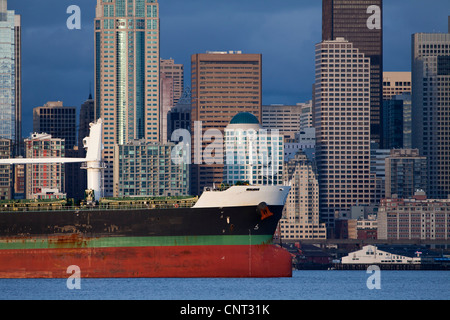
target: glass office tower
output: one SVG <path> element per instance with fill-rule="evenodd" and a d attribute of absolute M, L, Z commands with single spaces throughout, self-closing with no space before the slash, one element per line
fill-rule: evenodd
<path fill-rule="evenodd" d="M 159 66 L 160 62 L 159 45 L 159 6 L 156 0 L 97 0 L 95 27 L 95 106 L 96 118 L 102 118 L 104 123 L 103 134 L 104 156 L 107 167 L 104 176 L 104 191 L 106 196 L 113 194 L 113 174 L 112 167 L 114 148 L 116 144 L 122 145 L 130 141 L 143 139 L 148 142 L 159 142 Z"/>
<path fill-rule="evenodd" d="M 20 16 L 15 14 L 14 10 L 7 10 L 7 0 L 2 0 L 0 3 L 0 94 L 0 138 L 11 139 L 14 146 L 13 150 L 16 154 L 20 151 L 19 147 L 21 139 L 21 27 Z"/>

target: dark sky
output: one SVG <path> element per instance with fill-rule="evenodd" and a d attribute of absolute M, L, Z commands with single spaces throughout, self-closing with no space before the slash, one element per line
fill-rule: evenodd
<path fill-rule="evenodd" d="M 311 86 L 314 80 L 314 45 L 321 41 L 321 0 L 159 0 L 160 6 L 161 32 L 161 58 L 174 58 L 176 62 L 185 64 L 185 84 L 190 85 L 190 58 L 192 54 L 203 53 L 208 50 L 220 51 L 241 50 L 245 53 L 263 53 L 263 104 L 293 104 L 311 99 Z M 22 16 L 22 44 L 23 136 L 28 137 L 32 130 L 32 109 L 49 101 L 63 101 L 65 105 L 79 107 L 87 98 L 94 78 L 94 49 L 93 20 L 95 16 L 96 0 L 8 0 L 8 7 Z M 384 0 L 384 71 L 410 71 L 411 34 L 418 32 L 447 32 L 447 23 L 450 12 L 450 2 L 446 0 Z M 81 9 L 82 24 L 80 30 L 69 30 L 65 24 L 70 15 L 65 12 L 70 5 L 78 5 Z"/>

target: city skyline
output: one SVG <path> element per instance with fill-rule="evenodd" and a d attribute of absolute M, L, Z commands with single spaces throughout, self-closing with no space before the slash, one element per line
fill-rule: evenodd
<path fill-rule="evenodd" d="M 220 1 L 213 6 L 208 6 L 206 1 L 200 0 L 187 4 L 177 0 L 160 1 L 161 35 L 161 59 L 171 58 L 185 66 L 185 76 L 190 74 L 190 55 L 211 50 L 241 50 L 245 53 L 261 53 L 263 57 L 263 104 L 293 104 L 311 99 L 311 86 L 314 81 L 314 45 L 321 41 L 321 1 L 284 1 L 283 5 L 272 3 L 254 7 L 254 0 L 243 3 Z M 32 130 L 32 119 L 29 110 L 48 101 L 59 100 L 79 108 L 94 87 L 94 33 L 95 1 L 81 0 L 76 3 L 81 9 L 81 30 L 67 30 L 66 22 L 70 15 L 65 12 L 72 3 L 65 1 L 56 3 L 22 0 L 9 7 L 22 17 L 23 136 L 28 137 Z M 392 1 L 384 4 L 383 12 L 384 54 L 384 71 L 411 71 L 411 34 L 418 32 L 447 32 L 446 18 L 450 5 L 445 0 L 426 3 L 419 1 Z M 443 19 L 436 19 L 436 12 L 443 12 Z M 187 19 L 191 28 L 185 28 Z M 194 40 L 188 34 L 197 34 Z M 191 84 L 186 80 L 186 87 Z"/>

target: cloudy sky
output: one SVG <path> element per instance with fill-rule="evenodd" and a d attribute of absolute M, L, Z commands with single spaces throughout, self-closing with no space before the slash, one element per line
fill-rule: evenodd
<path fill-rule="evenodd" d="M 190 84 L 190 55 L 211 50 L 218 51 L 241 50 L 245 53 L 263 53 L 263 104 L 293 104 L 311 99 L 311 86 L 314 80 L 314 45 L 321 41 L 321 0 L 159 0 L 161 25 L 161 58 L 175 58 L 176 63 L 184 63 L 185 69 L 186 86 Z M 8 7 L 22 16 L 23 136 L 28 137 L 32 130 L 32 109 L 49 101 L 63 101 L 65 106 L 80 106 L 87 98 L 94 79 L 94 45 L 93 24 L 96 0 L 8 0 Z M 384 5 L 384 71 L 410 71 L 411 34 L 418 32 L 446 32 L 450 5 L 449 0 L 385 0 Z M 66 12 L 69 5 L 78 5 L 81 9 L 81 30 L 69 30 L 65 24 L 69 16 Z"/>

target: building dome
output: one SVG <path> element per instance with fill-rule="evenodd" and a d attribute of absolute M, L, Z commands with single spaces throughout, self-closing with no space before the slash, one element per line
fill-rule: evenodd
<path fill-rule="evenodd" d="M 230 124 L 259 124 L 259 120 L 252 114 L 248 112 L 242 112 L 235 115 L 230 122 Z"/>

